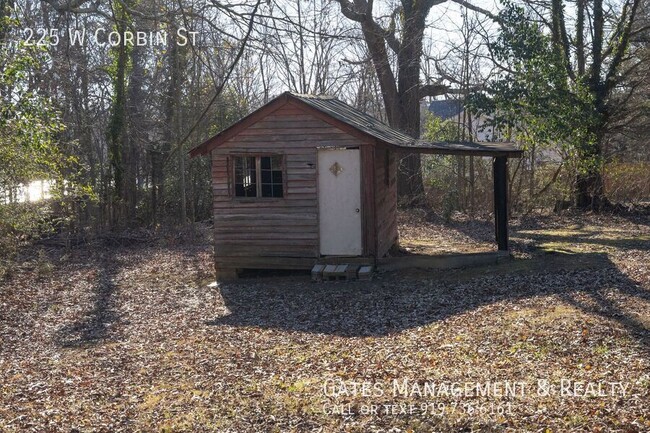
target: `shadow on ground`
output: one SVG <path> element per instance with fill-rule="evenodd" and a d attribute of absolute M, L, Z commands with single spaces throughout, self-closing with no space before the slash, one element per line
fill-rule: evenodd
<path fill-rule="evenodd" d="M 119 319 L 114 306 L 115 300 L 116 285 L 113 280 L 116 271 L 112 268 L 113 262 L 102 261 L 102 265 L 98 270 L 98 274 L 93 289 L 93 295 L 92 308 L 76 321 L 59 329 L 56 334 L 55 340 L 61 347 L 75 347 L 97 343 L 106 339 L 110 326 Z"/>
<path fill-rule="evenodd" d="M 220 285 L 221 294 L 231 314 L 209 321 L 208 325 L 255 327 L 353 337 L 382 336 L 422 326 L 499 301 L 556 295 L 580 310 L 618 323 L 623 326 L 646 347 L 650 348 L 649 331 L 642 321 L 620 303 L 623 298 L 628 306 L 630 299 L 637 302 L 650 302 L 650 291 L 627 277 L 603 253 L 567 254 L 542 254 L 531 260 L 517 260 L 500 266 L 467 270 L 421 271 L 417 275 L 400 273 L 386 274 L 371 282 L 344 282 L 306 283 L 306 278 L 278 279 L 274 281 L 242 280 L 235 283 Z"/>

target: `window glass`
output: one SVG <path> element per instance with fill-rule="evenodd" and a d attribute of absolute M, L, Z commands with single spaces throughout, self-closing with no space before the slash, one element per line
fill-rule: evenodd
<path fill-rule="evenodd" d="M 238 156 L 233 158 L 234 164 L 234 184 L 235 188 L 234 193 L 236 197 L 283 197 L 283 177 L 282 156 L 266 156 L 248 157 Z"/>
<path fill-rule="evenodd" d="M 261 191 L 262 197 L 283 197 L 283 184 L 282 161 L 281 156 L 266 156 L 260 157 L 261 177 Z"/>
<path fill-rule="evenodd" d="M 240 197 L 257 197 L 257 184 L 256 161 L 256 157 L 234 157 L 235 167 L 235 196 Z"/>

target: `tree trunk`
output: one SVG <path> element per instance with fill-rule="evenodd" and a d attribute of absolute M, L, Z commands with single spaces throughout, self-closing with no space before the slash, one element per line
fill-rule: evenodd
<path fill-rule="evenodd" d="M 416 3 L 405 2 L 405 20 L 401 48 L 398 53 L 398 60 L 397 101 L 391 101 L 390 105 L 399 109 L 399 114 L 392 116 L 394 121 L 391 125 L 415 138 L 420 138 L 420 61 L 422 54 L 422 41 L 428 9 L 423 8 Z M 420 154 L 410 154 L 401 160 L 398 175 L 398 194 L 408 198 L 411 203 L 422 201 L 424 191 L 422 175 Z"/>
<path fill-rule="evenodd" d="M 142 101 L 146 99 L 143 89 L 145 76 L 144 64 L 145 58 L 144 47 L 137 45 L 131 48 L 131 73 L 129 78 L 127 111 L 129 128 L 124 151 L 125 170 L 124 177 L 125 207 L 127 224 L 135 221 L 136 217 L 137 195 L 137 177 L 139 162 L 139 149 L 144 141 L 144 136 L 146 129 Z"/>
<path fill-rule="evenodd" d="M 583 209 L 600 210 L 605 203 L 603 179 L 601 171 L 595 171 L 582 174 L 578 174 L 576 180 L 576 206 Z"/>
<path fill-rule="evenodd" d="M 153 148 L 150 152 L 151 166 L 151 213 L 150 222 L 153 227 L 157 226 L 158 220 L 159 205 L 161 194 L 162 177 L 163 167 L 163 155 L 158 151 Z"/>
<path fill-rule="evenodd" d="M 389 125 L 415 138 L 420 136 L 420 62 L 422 51 L 422 40 L 426 15 L 430 7 L 423 3 L 415 2 L 404 2 L 404 24 L 401 42 L 392 41 L 391 49 L 397 53 L 397 80 L 391 68 L 386 42 L 382 29 L 369 16 L 366 20 L 357 16 L 345 7 L 345 2 L 341 2 L 344 13 L 350 18 L 359 22 L 361 27 L 380 86 Z M 410 154 L 401 159 L 398 171 L 398 195 L 406 199 L 410 205 L 422 199 L 423 187 L 420 154 Z"/>
<path fill-rule="evenodd" d="M 172 147 L 176 140 L 177 132 L 178 101 L 180 100 L 181 74 L 181 62 L 179 50 L 176 40 L 172 38 L 165 60 L 169 71 L 169 77 L 165 90 L 163 103 L 164 109 L 163 115 L 165 121 L 162 131 L 162 138 L 160 147 L 156 149 L 152 152 L 152 180 L 156 192 L 152 195 L 154 214 L 159 217 L 161 207 L 165 202 L 164 162 L 171 151 Z M 172 25 L 172 36 L 176 31 L 176 27 Z"/>
<path fill-rule="evenodd" d="M 581 160 L 587 162 L 587 169 L 583 172 L 579 172 L 576 176 L 576 183 L 575 187 L 576 199 L 576 206 L 581 209 L 600 210 L 602 206 L 606 204 L 606 202 L 602 172 L 602 146 L 604 139 L 603 134 L 599 132 L 597 141 L 591 145 L 588 153 L 581 155 Z"/>
<path fill-rule="evenodd" d="M 117 52 L 116 72 L 113 78 L 115 95 L 114 99 L 109 127 L 109 156 L 112 170 L 114 190 L 113 197 L 113 206 L 111 222 L 111 228 L 115 228 L 123 225 L 125 212 L 124 152 L 126 137 L 125 100 L 126 96 L 125 92 L 126 72 L 128 57 L 127 48 L 123 43 L 115 48 Z M 122 20 L 118 20 L 118 29 L 126 30 Z"/>

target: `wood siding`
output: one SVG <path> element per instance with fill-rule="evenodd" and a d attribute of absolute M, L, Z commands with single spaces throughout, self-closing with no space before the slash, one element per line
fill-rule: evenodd
<path fill-rule="evenodd" d="M 361 141 L 307 112 L 299 106 L 288 103 L 248 127 L 212 151 L 212 176 L 213 180 L 215 255 L 217 263 L 234 267 L 259 267 L 259 257 L 319 258 L 319 241 L 317 187 L 318 147 L 341 147 L 362 146 Z M 257 155 L 282 154 L 284 159 L 285 193 L 284 198 L 235 198 L 231 196 L 231 184 L 232 156 L 243 154 Z"/>
<path fill-rule="evenodd" d="M 397 241 L 398 235 L 396 215 L 397 209 L 397 190 L 396 186 L 397 182 L 396 178 L 397 172 L 397 156 L 395 152 L 389 150 L 387 146 L 378 144 L 375 148 L 375 156 L 374 160 L 375 166 L 374 184 L 375 188 L 375 201 L 377 244 L 377 257 L 381 259 Z"/>

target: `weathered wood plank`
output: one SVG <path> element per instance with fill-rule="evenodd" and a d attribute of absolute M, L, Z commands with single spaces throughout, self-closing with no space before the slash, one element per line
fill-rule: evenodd
<path fill-rule="evenodd" d="M 284 230 L 288 230 L 295 227 L 298 230 L 314 230 L 317 228 L 316 221 L 306 222 L 299 220 L 290 220 L 286 223 L 281 224 L 277 224 L 277 221 L 265 221 L 250 220 L 239 223 L 232 221 L 221 221 L 218 227 L 219 227 L 223 230 L 236 230 L 240 231 L 245 230 L 258 230 L 262 231 L 267 230 L 267 231 L 277 227 L 278 231 Z"/>
<path fill-rule="evenodd" d="M 275 220 L 276 225 L 278 220 L 288 220 L 292 219 L 302 221 L 317 220 L 317 213 L 303 213 L 305 212 L 298 213 L 289 212 L 285 213 L 274 213 L 264 214 L 264 220 L 268 221 Z M 260 221 L 261 224 L 263 219 L 260 219 L 258 213 L 250 213 L 242 212 L 242 209 L 235 209 L 234 213 L 222 214 L 224 213 L 214 215 L 215 221 L 219 220 L 221 221 L 228 220 L 235 221 L 242 220 L 253 217 Z"/>
<path fill-rule="evenodd" d="M 213 230 L 216 233 L 224 234 L 235 233 L 240 233 L 243 231 L 250 233 L 267 233 L 271 232 L 278 233 L 289 233 L 293 232 L 308 233 L 316 233 L 315 229 L 317 228 L 316 224 L 298 224 L 276 225 L 248 225 L 244 226 L 237 224 L 231 225 L 221 225 Z"/>
<path fill-rule="evenodd" d="M 267 135 L 269 132 L 274 133 L 279 133 L 297 135 L 303 135 L 304 131 L 309 134 L 336 134 L 351 140 L 354 138 L 348 134 L 333 127 L 325 125 L 321 127 L 313 127 L 305 129 L 294 128 L 290 129 L 283 129 L 279 131 L 273 128 L 268 128 L 248 129 L 239 133 L 236 137 Z M 235 140 L 238 138 L 234 138 L 230 140 Z"/>
<path fill-rule="evenodd" d="M 243 147 L 242 143 L 234 143 L 228 142 L 213 151 L 219 155 L 255 155 L 266 154 L 270 155 L 277 154 L 287 154 L 287 145 L 273 145 L 267 142 L 263 142 Z M 315 154 L 315 149 L 311 147 L 296 146 L 291 148 L 289 154 L 298 156 L 301 155 L 311 155 Z"/>
<path fill-rule="evenodd" d="M 300 232 L 296 231 L 284 232 L 273 231 L 261 232 L 253 232 L 248 230 L 237 232 L 225 232 L 219 231 L 215 232 L 215 242 L 220 243 L 232 241 L 236 242 L 243 241 L 251 241 L 251 244 L 265 244 L 278 243 L 277 240 L 282 240 L 281 245 L 290 245 L 294 241 L 303 241 L 294 244 L 307 245 L 313 245 L 313 241 L 317 239 L 318 234 L 314 232 Z"/>
<path fill-rule="evenodd" d="M 306 220 L 317 218 L 317 213 L 305 213 L 312 208 L 298 207 L 287 207 L 285 208 L 271 208 L 261 211 L 259 209 L 251 208 L 241 208 L 233 209 L 233 213 L 228 213 L 226 216 L 223 209 L 215 209 L 216 212 L 214 217 L 215 221 L 223 219 L 225 217 L 229 217 L 233 215 L 237 215 L 237 218 L 242 218 L 256 216 L 259 220 L 261 216 L 265 219 L 275 219 L 280 220 L 289 217 L 295 217 L 303 218 Z"/>
<path fill-rule="evenodd" d="M 312 137 L 306 134 L 294 137 L 283 137 L 276 140 L 271 138 L 265 139 L 261 137 L 254 140 L 241 140 L 243 141 L 232 140 L 225 143 L 219 147 L 219 153 L 225 153 L 226 149 L 231 151 L 228 153 L 239 153 L 243 154 L 252 153 L 279 153 L 286 152 L 288 146 L 292 148 L 290 154 L 309 153 L 313 152 L 315 147 L 356 147 L 359 143 L 353 140 L 328 139 L 318 136 Z M 231 149 L 237 149 L 236 152 Z"/>
<path fill-rule="evenodd" d="M 239 244 L 223 244 L 219 245 L 215 245 L 215 253 L 219 256 L 245 256 L 249 257 L 253 256 L 266 257 L 319 257 L 316 248 L 301 248 L 297 247 L 291 248 L 288 246 L 274 248 L 266 247 L 259 247 L 253 248 L 249 245 L 243 246 Z"/>
<path fill-rule="evenodd" d="M 276 130 L 296 128 L 302 129 L 313 128 L 320 128 L 325 127 L 329 124 L 321 120 L 312 118 L 312 119 L 300 121 L 294 121 L 290 120 L 286 121 L 268 121 L 264 120 L 260 121 L 249 127 L 249 129 L 272 129 Z"/>
<path fill-rule="evenodd" d="M 376 232 L 376 218 L 375 199 L 376 193 L 375 189 L 374 174 L 375 165 L 374 158 L 374 146 L 363 146 L 360 148 L 361 158 L 362 206 L 363 212 L 362 216 L 363 222 L 362 226 L 363 233 L 364 255 L 377 255 Z"/>
<path fill-rule="evenodd" d="M 222 248 L 236 248 L 246 249 L 255 256 L 260 252 L 267 251 L 280 252 L 298 249 L 308 249 L 315 248 L 315 243 L 313 239 L 286 239 L 279 243 L 277 239 L 247 239 L 227 240 L 215 239 L 215 247 Z M 254 246 L 254 250 L 250 248 Z"/>
<path fill-rule="evenodd" d="M 376 170 L 375 187 L 377 192 L 376 205 L 376 211 L 377 227 L 376 225 L 378 257 L 383 257 L 397 240 L 397 233 L 396 210 L 397 200 L 396 185 L 392 173 L 396 173 L 396 159 L 393 152 L 388 154 L 388 162 L 386 156 L 386 148 L 381 146 L 376 149 L 375 166 Z M 385 179 L 388 173 L 388 185 Z"/>
<path fill-rule="evenodd" d="M 261 214 L 266 211 L 263 209 L 277 209 L 298 207 L 311 208 L 316 205 L 316 199 L 308 199 L 304 200 L 300 199 L 294 200 L 289 197 L 280 201 L 273 203 L 269 203 L 262 205 L 254 201 L 250 202 L 241 202 L 228 196 L 223 196 L 214 199 L 215 204 L 214 209 L 233 209 L 231 210 L 253 208 L 259 210 Z"/>
<path fill-rule="evenodd" d="M 227 143 L 253 143 L 257 142 L 264 143 L 282 143 L 286 141 L 292 142 L 292 146 L 297 146 L 297 143 L 303 143 L 304 146 L 310 147 L 309 141 L 331 141 L 349 143 L 359 143 L 348 136 L 333 132 L 325 133 L 314 133 L 307 130 L 301 129 L 299 133 L 292 134 L 273 131 L 265 130 L 266 134 L 239 136 L 232 139 Z M 312 148 L 314 143 L 311 143 Z"/>
<path fill-rule="evenodd" d="M 288 188 L 288 194 L 316 194 L 316 187 L 305 187 L 297 186 L 289 183 Z"/>
<path fill-rule="evenodd" d="M 262 269 L 311 269 L 317 260 L 316 258 L 294 257 L 267 257 L 253 256 L 249 257 L 235 256 L 217 256 L 215 259 L 215 264 L 237 268 Z"/>

